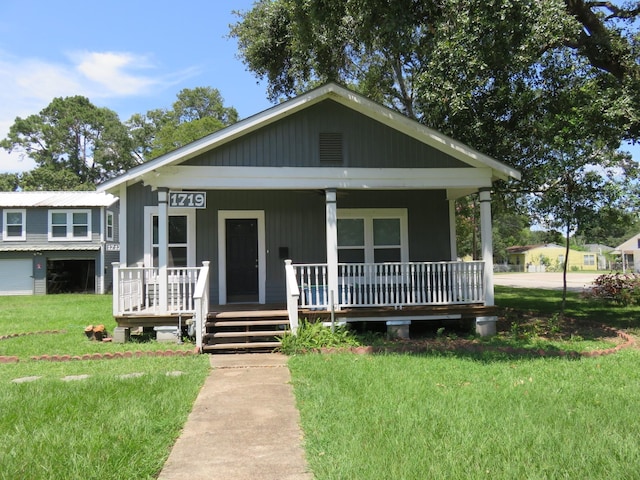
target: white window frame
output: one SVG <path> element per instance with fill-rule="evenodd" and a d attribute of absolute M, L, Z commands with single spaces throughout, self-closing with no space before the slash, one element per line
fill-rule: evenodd
<path fill-rule="evenodd" d="M 395 209 L 392 208 L 388 209 L 337 209 L 337 219 L 364 219 L 364 231 L 365 237 L 364 241 L 365 257 L 365 263 L 374 264 L 375 255 L 375 248 L 373 234 L 373 223 L 374 219 L 400 219 L 400 244 L 401 262 L 405 263 L 409 261 L 408 230 L 408 210 L 404 208 Z M 338 246 L 339 251 L 342 248 Z"/>
<path fill-rule="evenodd" d="M 193 267 L 196 263 L 195 255 L 196 223 L 196 214 L 194 209 L 170 208 L 168 214 L 170 216 L 187 216 L 187 267 Z M 144 206 L 144 213 L 145 217 L 144 224 L 144 265 L 148 267 L 153 267 L 153 217 L 158 215 L 158 206 Z"/>
<path fill-rule="evenodd" d="M 26 209 L 5 209 L 3 212 L 3 226 L 2 237 L 4 241 L 26 241 Z M 17 224 L 8 225 L 8 213 L 20 213 L 22 218 L 21 227 L 21 236 L 8 236 L 8 226 L 16 226 Z"/>
<path fill-rule="evenodd" d="M 596 256 L 593 252 L 588 254 L 584 254 L 583 259 L 583 265 L 588 266 L 595 266 L 596 264 Z"/>
<path fill-rule="evenodd" d="M 106 211 L 106 219 L 105 228 L 106 230 L 105 235 L 107 241 L 113 241 L 115 237 L 115 222 L 114 224 L 115 218 L 114 213 L 110 211 Z"/>
<path fill-rule="evenodd" d="M 75 209 L 71 210 L 59 209 L 53 209 L 48 211 L 48 240 L 53 242 L 58 241 L 90 241 L 92 238 L 92 213 L 91 209 Z M 66 214 L 66 236 L 62 237 L 53 237 L 53 227 L 52 220 L 53 214 Z M 75 236 L 73 233 L 74 222 L 73 224 L 73 215 L 78 213 L 87 214 L 87 234 L 84 236 Z"/>

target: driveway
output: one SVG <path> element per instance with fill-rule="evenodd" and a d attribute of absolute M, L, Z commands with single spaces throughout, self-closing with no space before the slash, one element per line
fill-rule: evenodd
<path fill-rule="evenodd" d="M 545 273 L 494 273 L 494 285 L 522 288 L 535 288 L 557 290 L 563 289 L 563 274 L 555 272 L 547 272 Z M 597 273 L 587 273 L 567 272 L 567 289 L 570 291 L 576 291 L 580 292 L 590 287 L 595 279 L 605 272 Z"/>

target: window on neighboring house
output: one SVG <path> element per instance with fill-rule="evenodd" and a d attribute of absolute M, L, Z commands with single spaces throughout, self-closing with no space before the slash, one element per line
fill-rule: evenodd
<path fill-rule="evenodd" d="M 4 210 L 3 221 L 3 239 L 6 241 L 22 241 L 26 240 L 26 210 Z"/>
<path fill-rule="evenodd" d="M 338 258 L 340 263 L 369 263 L 402 262 L 408 261 L 407 209 L 382 209 L 378 210 L 360 209 L 353 209 L 343 210 L 339 209 L 337 222 L 338 236 Z"/>
<path fill-rule="evenodd" d="M 108 213 L 107 211 L 106 222 L 106 237 L 107 241 L 113 241 L 114 239 L 114 213 L 109 211 Z"/>
<path fill-rule="evenodd" d="M 559 266 L 563 266 L 565 261 L 565 257 L 562 253 L 560 256 L 559 254 L 557 258 L 558 264 Z"/>
<path fill-rule="evenodd" d="M 49 210 L 49 231 L 48 238 L 53 241 L 60 240 L 91 240 L 91 214 L 90 210 Z"/>
<path fill-rule="evenodd" d="M 595 264 L 595 255 L 593 254 L 585 254 L 584 257 L 584 265 L 587 266 L 594 266 Z"/>

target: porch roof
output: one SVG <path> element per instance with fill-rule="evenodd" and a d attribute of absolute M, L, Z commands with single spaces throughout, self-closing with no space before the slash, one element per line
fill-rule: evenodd
<path fill-rule="evenodd" d="M 491 179 L 520 179 L 520 172 L 505 164 L 477 151 L 466 145 L 443 134 L 427 127 L 401 114 L 374 102 L 359 94 L 334 83 L 328 83 L 311 91 L 282 103 L 264 111 L 143 164 L 133 168 L 127 172 L 100 185 L 98 191 L 117 193 L 121 185 L 143 181 L 146 177 L 160 173 L 158 169 L 178 164 L 211 150 L 302 110 L 310 107 L 324 100 L 330 99 L 356 111 L 436 149 L 474 168 L 491 170 Z"/>

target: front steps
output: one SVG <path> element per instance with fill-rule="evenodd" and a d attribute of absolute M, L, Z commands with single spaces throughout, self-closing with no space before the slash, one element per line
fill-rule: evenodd
<path fill-rule="evenodd" d="M 282 335 L 286 331 L 290 329 L 287 310 L 270 310 L 268 311 L 241 311 L 211 312 L 205 325 L 206 331 L 203 337 L 203 352 L 210 353 L 234 351 L 238 352 L 247 351 L 272 351 L 280 346 L 280 342 L 277 337 Z"/>

